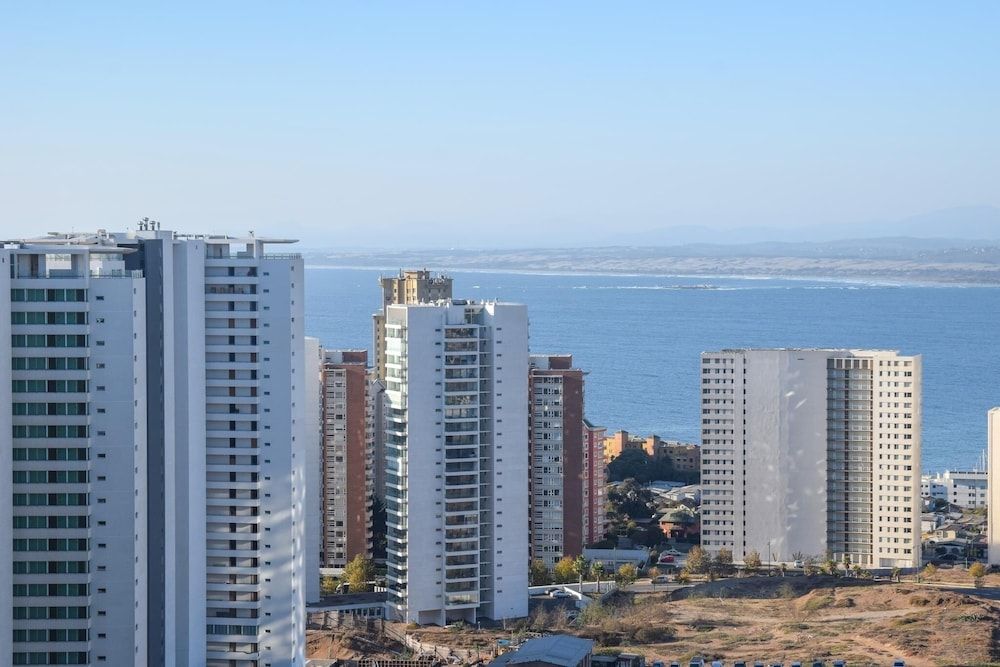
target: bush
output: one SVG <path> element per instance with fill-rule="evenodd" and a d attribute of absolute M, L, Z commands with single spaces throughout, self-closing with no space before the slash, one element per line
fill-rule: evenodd
<path fill-rule="evenodd" d="M 643 644 L 662 643 L 671 641 L 675 638 L 676 632 L 671 626 L 647 626 L 638 628 L 633 634 L 633 640 L 638 643 Z"/>
<path fill-rule="evenodd" d="M 786 582 L 779 587 L 777 591 L 779 597 L 787 599 L 792 599 L 798 597 L 798 595 L 794 587 L 790 584 Z"/>

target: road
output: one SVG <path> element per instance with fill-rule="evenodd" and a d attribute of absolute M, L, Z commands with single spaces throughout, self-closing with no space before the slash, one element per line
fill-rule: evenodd
<path fill-rule="evenodd" d="M 653 584 L 649 578 L 638 580 L 627 588 L 628 592 L 639 593 L 663 593 L 672 592 L 679 589 L 691 586 L 691 584 L 681 584 L 673 582 L 664 584 Z"/>

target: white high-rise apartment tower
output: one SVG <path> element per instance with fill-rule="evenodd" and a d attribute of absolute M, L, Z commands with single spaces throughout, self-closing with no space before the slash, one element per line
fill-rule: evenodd
<path fill-rule="evenodd" d="M 0 384 L 0 429 L 7 443 L 0 458 L 0 581 L 0 664 L 96 664 L 121 665 L 146 664 L 147 584 L 146 524 L 146 517 L 145 327 L 145 284 L 140 272 L 126 271 L 121 248 L 84 245 L 71 246 L 7 242 L 0 252 L 0 345 L 4 380 Z"/>
<path fill-rule="evenodd" d="M 753 550 L 766 562 L 789 562 L 799 553 L 822 558 L 829 554 L 840 563 L 846 555 L 852 563 L 871 568 L 918 567 L 920 563 L 921 358 L 883 350 L 779 349 L 775 350 L 726 350 L 702 354 L 702 546 L 711 553 L 730 548 L 737 563 Z"/>
<path fill-rule="evenodd" d="M 84 568 L 90 589 L 49 587 L 53 593 L 87 593 L 58 614 L 87 614 L 89 634 L 66 649 L 79 664 L 142 664 L 175 666 L 254 667 L 304 664 L 304 457 L 306 391 L 302 304 L 303 264 L 298 256 L 265 254 L 266 239 L 179 235 L 149 228 L 122 234 L 57 235 L 7 248 L 3 257 L 21 268 L 0 272 L 11 284 L 3 294 L 26 302 L 10 305 L 12 332 L 3 341 L 25 346 L 24 367 L 1 391 L 25 387 L 24 416 L 13 413 L 13 434 L 33 438 L 46 429 L 46 462 L 28 458 L 15 476 L 0 474 L 2 485 L 19 480 L 12 493 L 23 493 L 45 473 L 55 486 L 38 487 L 60 507 L 37 540 L 25 533 L 25 549 L 54 551 L 87 545 L 87 554 L 47 555 L 46 567 L 63 576 L 59 562 L 74 555 L 72 568 Z M 16 646 L 15 652 L 60 652 L 64 635 L 57 633 L 49 643 Z M 27 642 L 41 641 L 36 624 L 15 619 L 12 631 L 27 630 Z M 0 530 L 41 519 L 11 519 L 22 511 L 15 507 L 0 520 Z M 54 583 L 30 570 L 41 565 L 15 565 L 32 573 L 23 583 Z M 56 631 L 80 629 L 61 617 L 45 627 Z M 0 591 L 0 607 L 21 606 L 7 598 L 9 590 Z M 86 514 L 69 502 L 86 502 Z M 133 594 L 122 590 L 126 581 L 137 589 Z M 46 512 L 28 508 L 24 516 Z"/>
<path fill-rule="evenodd" d="M 389 305 L 386 310 L 386 501 L 388 516 L 388 569 L 389 611 L 396 619 L 423 624 L 521 617 L 528 613 L 528 324 L 524 305 L 455 300 L 415 305 Z"/>

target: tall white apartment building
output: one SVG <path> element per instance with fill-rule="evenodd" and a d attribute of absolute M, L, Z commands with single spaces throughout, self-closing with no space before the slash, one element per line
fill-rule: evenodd
<path fill-rule="evenodd" d="M 142 231 L 114 237 L 122 245 L 134 245 L 148 281 L 154 282 L 161 316 L 155 324 L 163 352 L 164 384 L 158 397 L 163 409 L 162 477 L 164 512 L 149 519 L 163 524 L 164 582 L 163 657 L 167 665 L 226 667 L 259 667 L 304 664 L 305 599 L 305 470 L 308 397 L 315 397 L 307 378 L 303 323 L 303 261 L 298 255 L 266 253 L 266 246 L 281 240 L 204 235 L 185 236 L 163 231 Z"/>
<path fill-rule="evenodd" d="M 390 305 L 386 307 L 386 501 L 388 517 L 388 566 L 389 612 L 395 619 L 423 624 L 440 624 L 460 620 L 474 622 L 477 617 L 500 619 L 526 616 L 528 600 L 528 458 L 528 320 L 524 305 L 454 300 L 432 304 Z"/>
<path fill-rule="evenodd" d="M 0 345 L 4 381 L 0 383 L 0 429 L 7 444 L 0 459 L 0 621 L 0 664 L 145 665 L 147 619 L 146 596 L 147 577 L 146 524 L 138 519 L 146 517 L 145 328 L 145 284 L 140 272 L 126 271 L 122 249 L 88 244 L 69 246 L 16 241 L 0 248 Z"/>
<path fill-rule="evenodd" d="M 788 562 L 798 553 L 841 560 L 845 555 L 865 568 L 918 567 L 920 562 L 921 358 L 884 350 L 778 349 L 770 350 L 726 350 L 702 354 L 702 544 L 711 554 L 728 547 L 738 562 L 748 553 L 756 550 L 764 561 Z"/>
<path fill-rule="evenodd" d="M 298 256 L 265 253 L 266 239 L 186 235 L 147 228 L 134 233 L 61 235 L 6 246 L 3 299 L 11 299 L 5 324 L 14 377 L 0 391 L 25 395 L 9 426 L 28 457 L 48 456 L 14 463 L 16 473 L 0 473 L 0 492 L 13 492 L 14 507 L 0 523 L 0 530 L 39 531 L 44 513 L 49 526 L 37 536 L 19 533 L 3 543 L 25 552 L 66 550 L 58 557 L 48 554 L 46 563 L 77 588 L 62 588 L 25 560 L 28 605 L 15 604 L 7 587 L 0 592 L 0 606 L 16 610 L 0 619 L 14 618 L 15 653 L 51 653 L 45 660 L 75 660 L 77 664 L 142 664 L 178 666 L 249 667 L 303 665 L 305 624 L 304 463 L 306 388 L 303 325 L 303 263 Z M 18 611 L 17 606 L 37 606 L 42 583 L 53 596 L 73 591 L 72 605 L 46 605 L 46 611 Z M 57 632 L 44 643 L 36 619 Z M 72 557 L 73 565 L 57 564 Z"/>
<path fill-rule="evenodd" d="M 988 499 L 987 518 L 988 560 L 991 565 L 1000 565 L 1000 407 L 994 407 L 987 414 L 988 466 Z"/>

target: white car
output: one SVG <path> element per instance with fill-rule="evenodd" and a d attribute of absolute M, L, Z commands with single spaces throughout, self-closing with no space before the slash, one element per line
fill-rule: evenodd
<path fill-rule="evenodd" d="M 562 589 L 557 589 L 549 592 L 549 597 L 556 599 L 559 598 L 567 598 L 572 597 L 570 593 Z"/>

